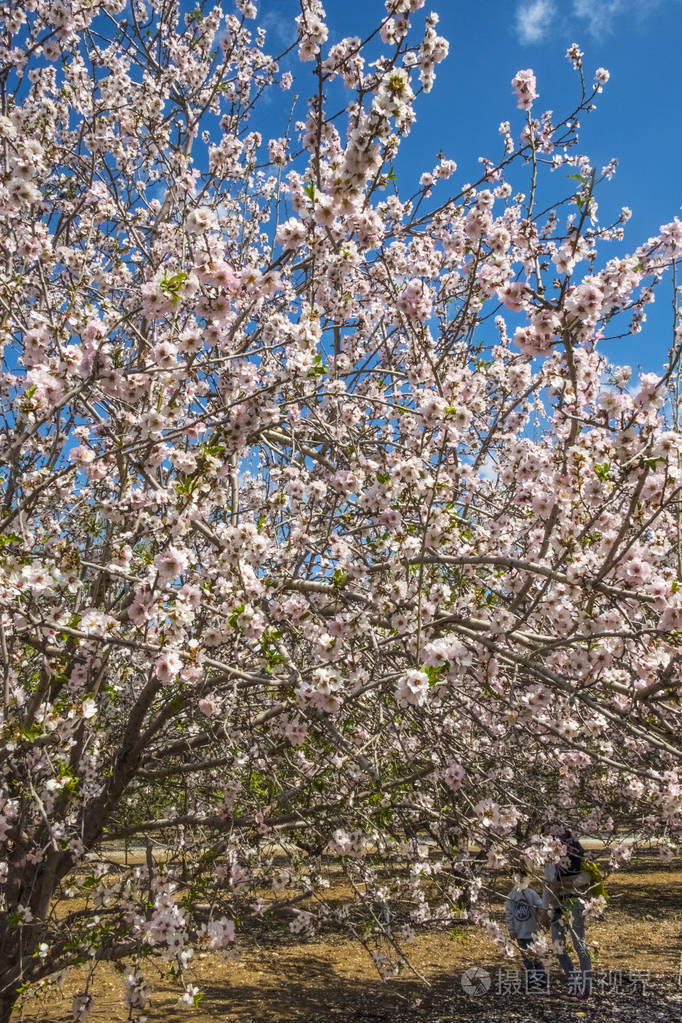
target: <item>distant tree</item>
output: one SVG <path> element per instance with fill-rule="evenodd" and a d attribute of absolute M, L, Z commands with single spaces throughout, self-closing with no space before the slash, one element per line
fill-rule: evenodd
<path fill-rule="evenodd" d="M 409 25 L 424 0 L 388 0 L 382 23 L 330 47 L 319 0 L 299 0 L 297 91 L 311 94 L 305 113 L 290 98 L 292 55 L 270 56 L 250 0 L 238 0 L 236 15 L 204 2 L 191 12 L 168 0 L 75 0 L 71 3 L 3 3 L 1 60 L 0 311 L 4 352 L 1 401 L 0 642 L 3 675 L 0 744 L 0 1023 L 6 1023 L 20 991 L 77 962 L 93 964 L 73 1018 L 87 1018 L 96 962 L 124 959 L 130 1019 L 145 1007 L 144 959 L 164 956 L 192 1004 L 200 995 L 187 972 L 193 948 L 221 949 L 252 916 L 287 909 L 293 937 L 331 919 L 355 930 L 386 974 L 400 961 L 400 939 L 421 923 L 470 917 L 504 943 L 479 894 L 491 869 L 525 864 L 533 870 L 561 851 L 537 833 L 546 813 L 610 838 L 625 819 L 673 847 L 682 821 L 679 764 L 682 607 L 678 319 L 662 372 L 633 379 L 629 367 L 607 365 L 600 340 L 639 331 L 656 283 L 682 253 L 682 223 L 673 221 L 631 255 L 603 256 L 607 243 L 621 242 L 628 210 L 612 225 L 598 222 L 595 192 L 612 167 L 599 171 L 575 150 L 578 124 L 609 76 L 602 68 L 585 81 L 578 47 L 568 51 L 582 90 L 576 109 L 560 120 L 535 114 L 536 80 L 529 69 L 513 78 L 521 114 L 502 126 L 503 152 L 473 184 L 455 184 L 455 164 L 442 155 L 407 196 L 397 157 L 420 92 L 429 92 L 448 47 L 430 15 L 417 35 Z M 326 902 L 323 852 L 337 856 L 357 894 L 340 913 Z M 163 847 L 141 867 L 113 864 L 111 842 Z M 408 912 L 391 931 L 397 945 L 383 961 L 371 941 L 394 904 Z M 566 186 L 559 200 L 544 201 L 548 173 Z"/>

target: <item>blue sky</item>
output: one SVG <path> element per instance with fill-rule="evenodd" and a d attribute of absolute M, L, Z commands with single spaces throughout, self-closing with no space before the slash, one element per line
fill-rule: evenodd
<path fill-rule="evenodd" d="M 656 232 L 659 225 L 679 216 L 682 199 L 682 135 L 679 124 L 679 100 L 682 93 L 682 0 L 434 0 L 413 17 L 420 20 L 429 9 L 440 14 L 439 32 L 450 40 L 450 56 L 439 68 L 434 91 L 418 100 L 417 123 L 400 156 L 399 183 L 431 167 L 440 148 L 460 166 L 450 184 L 457 185 L 477 177 L 478 156 L 497 157 L 501 151 L 497 128 L 503 118 L 520 128 L 522 114 L 517 110 L 509 81 L 518 68 L 532 67 L 536 71 L 540 96 L 535 109 L 566 113 L 578 90 L 574 74 L 564 54 L 570 44 L 577 41 L 583 51 L 587 83 L 599 65 L 612 73 L 596 112 L 583 120 L 582 148 L 598 167 L 617 157 L 619 170 L 610 183 L 603 184 L 599 196 L 602 220 L 625 204 L 633 210 L 623 249 L 629 251 Z M 642 333 L 608 355 L 652 371 L 664 362 L 670 335 L 672 291 L 665 285 Z M 383 0 L 325 0 L 331 42 L 349 34 L 363 34 L 384 12 Z M 298 11 L 296 0 L 259 0 L 261 18 L 270 31 L 270 45 L 291 39 L 293 19 Z"/>

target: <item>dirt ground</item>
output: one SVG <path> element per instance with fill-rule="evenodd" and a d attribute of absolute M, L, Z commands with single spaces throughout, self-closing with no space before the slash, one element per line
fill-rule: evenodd
<path fill-rule="evenodd" d="M 518 960 L 505 961 L 487 936 L 476 927 L 423 931 L 406 947 L 411 962 L 428 982 L 428 987 L 406 969 L 395 980 L 381 981 L 365 950 L 351 938 L 331 933 L 295 943 L 285 929 L 263 927 L 257 932 L 239 935 L 235 949 L 226 956 L 198 955 L 190 976 L 204 993 L 200 1008 L 190 1013 L 178 1004 L 179 988 L 149 967 L 155 991 L 145 1014 L 149 1023 L 175 1023 L 182 1019 L 202 1023 L 219 1020 L 234 1023 L 368 1023 L 410 1021 L 441 1023 L 470 1019 L 488 1023 L 510 1019 L 528 1023 L 586 1018 L 598 1021 L 665 1023 L 682 1020 L 682 868 L 677 860 L 667 867 L 653 857 L 640 857 L 628 869 L 611 876 L 607 886 L 611 900 L 605 918 L 590 925 L 586 936 L 593 952 L 596 996 L 588 1002 L 568 997 L 560 973 L 552 972 L 549 995 L 528 994 L 515 990 L 523 977 Z M 82 989 L 83 975 L 74 972 L 60 990 L 41 993 L 26 1001 L 15 1017 L 25 1023 L 65 1023 L 71 1019 L 71 994 Z M 91 990 L 95 997 L 90 1023 L 117 1023 L 128 1018 L 123 1002 L 121 978 L 112 967 L 101 966 Z M 479 996 L 466 995 L 461 986 L 462 973 L 472 967 L 484 967 L 490 976 L 490 990 Z"/>

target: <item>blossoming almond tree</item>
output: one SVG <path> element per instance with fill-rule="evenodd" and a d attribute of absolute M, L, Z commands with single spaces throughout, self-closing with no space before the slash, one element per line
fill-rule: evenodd
<path fill-rule="evenodd" d="M 518 110 L 501 126 L 503 155 L 484 162 L 480 182 L 458 185 L 455 163 L 444 156 L 404 195 L 395 158 L 448 47 L 420 0 L 387 0 L 382 23 L 330 47 L 321 2 L 301 0 L 296 55 L 270 56 L 251 0 L 187 11 L 166 0 L 35 0 L 2 4 L 0 192 L 2 371 L 0 626 L 3 684 L 0 729 L 0 1022 L 5 1023 L 20 991 L 77 962 L 91 964 L 73 1018 L 87 1018 L 97 962 L 123 959 L 130 1019 L 146 1005 L 145 958 L 160 955 L 183 984 L 186 1003 L 199 1000 L 189 972 L 193 948 L 222 949 L 254 915 L 285 913 L 294 937 L 329 919 L 358 933 L 385 974 L 401 963 L 401 943 L 419 923 L 471 918 L 505 941 L 484 903 L 489 870 L 560 857 L 560 844 L 537 834 L 544 813 L 561 813 L 606 838 L 633 821 L 672 853 L 682 820 L 679 743 L 682 621 L 677 319 L 665 368 L 638 378 L 600 355 L 600 340 L 639 331 L 656 285 L 682 252 L 682 224 L 675 220 L 627 257 L 620 250 L 627 210 L 614 225 L 599 223 L 595 191 L 613 167 L 600 171 L 575 150 L 579 117 L 590 111 L 609 74 L 584 80 L 581 51 L 570 49 L 580 100 L 562 120 L 533 113 L 539 89 L 530 69 L 514 76 Z M 341 911 L 325 902 L 329 855 L 342 865 L 357 896 Z M 111 859 L 112 841 L 147 843 L 146 863 L 129 868 Z M 372 947 L 386 905 L 400 907 L 391 954 Z M 543 180 L 550 172 L 567 184 L 560 201 L 544 204 Z M 311 96 L 305 112 L 289 95 L 295 58 L 297 88 Z M 483 850 L 484 864 L 469 857 L 469 841 Z"/>

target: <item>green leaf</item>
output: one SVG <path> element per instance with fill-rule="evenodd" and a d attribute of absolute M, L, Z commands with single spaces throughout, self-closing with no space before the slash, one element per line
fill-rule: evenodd
<path fill-rule="evenodd" d="M 174 484 L 177 494 L 186 495 L 192 494 L 198 482 L 198 478 L 194 477 L 189 477 L 184 480 Z"/>
<path fill-rule="evenodd" d="M 0 535 L 0 548 L 8 545 L 12 543 L 21 543 L 21 537 L 14 533 L 9 534 L 4 534 Z"/>
<path fill-rule="evenodd" d="M 19 734 L 22 739 L 26 741 L 32 742 L 39 736 L 43 734 L 43 729 L 41 725 L 36 723 L 27 729 L 21 729 Z"/>
<path fill-rule="evenodd" d="M 433 666 L 422 666 L 421 670 L 425 672 L 428 678 L 430 687 L 441 681 L 443 675 L 449 670 L 449 662 L 446 663 L 437 667 Z"/>
<path fill-rule="evenodd" d="M 180 299 L 180 288 L 188 276 L 187 272 L 180 271 L 169 277 L 165 273 L 163 279 L 160 283 L 161 290 L 171 298 L 173 305 L 177 305 Z"/>
<path fill-rule="evenodd" d="M 313 181 L 304 186 L 303 190 L 307 197 L 312 201 L 314 201 L 315 191 L 315 185 Z"/>
<path fill-rule="evenodd" d="M 239 628 L 237 620 L 242 613 L 244 612 L 246 604 L 241 604 L 233 609 L 229 616 L 228 620 L 230 625 L 234 628 Z"/>
<path fill-rule="evenodd" d="M 203 454 L 212 457 L 216 457 L 225 450 L 225 445 L 202 443 L 201 450 Z"/>
<path fill-rule="evenodd" d="M 348 573 L 343 571 L 339 569 L 335 569 L 333 576 L 334 584 L 338 589 L 342 588 L 346 584 L 348 577 Z"/>
<path fill-rule="evenodd" d="M 181 271 L 175 274 L 166 280 L 167 286 L 172 289 L 176 289 L 186 280 L 188 275 L 187 272 Z"/>
<path fill-rule="evenodd" d="M 327 372 L 327 366 L 323 363 L 321 354 L 317 353 L 313 361 L 313 365 L 308 375 L 325 375 Z"/>

